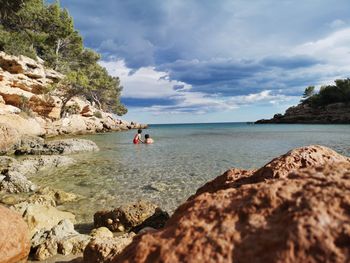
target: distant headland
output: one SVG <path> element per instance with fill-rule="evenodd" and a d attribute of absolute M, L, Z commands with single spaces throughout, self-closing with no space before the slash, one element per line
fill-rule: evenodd
<path fill-rule="evenodd" d="M 288 108 L 284 114 L 275 114 L 272 119 L 262 119 L 255 122 L 256 124 L 281 123 L 291 124 L 295 123 L 310 124 L 350 124 L 350 79 L 336 80 L 334 85 L 322 86 L 317 93 L 314 86 L 310 86 L 306 88 L 301 101 L 299 105 Z"/>

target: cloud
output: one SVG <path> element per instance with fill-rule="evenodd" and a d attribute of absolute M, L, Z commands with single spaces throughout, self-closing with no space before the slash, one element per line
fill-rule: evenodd
<path fill-rule="evenodd" d="M 154 114 L 172 113 L 181 114 L 189 113 L 205 114 L 211 111 L 218 112 L 233 111 L 249 105 L 259 107 L 272 107 L 276 105 L 288 105 L 292 101 L 297 101 L 306 86 L 327 84 L 338 78 L 348 77 L 350 73 L 350 31 L 348 13 L 350 2 L 346 0 L 339 0 L 335 5 L 333 0 L 295 2 L 290 0 L 251 0 L 223 0 L 219 1 L 205 0 L 155 0 L 151 1 L 133 0 L 125 1 L 61 0 L 61 4 L 69 9 L 75 20 L 75 24 L 85 38 L 86 45 L 103 53 L 103 64 L 112 75 L 121 77 L 123 87 L 123 100 L 128 106 L 148 110 Z"/>
<path fill-rule="evenodd" d="M 273 104 L 279 104 L 288 102 L 296 98 L 293 96 L 286 96 L 277 91 L 265 90 L 255 93 L 251 93 L 247 95 L 234 95 L 230 96 L 212 93 L 199 92 L 191 85 L 180 81 L 172 80 L 167 72 L 158 71 L 154 68 L 150 67 L 141 68 L 133 72 L 132 69 L 128 68 L 123 61 L 110 61 L 101 63 L 112 75 L 119 76 L 124 87 L 122 101 L 129 107 L 137 107 L 153 114 L 181 114 L 185 113 L 200 114 L 204 114 L 210 112 L 231 111 L 243 106 L 256 105 L 266 106 Z"/>

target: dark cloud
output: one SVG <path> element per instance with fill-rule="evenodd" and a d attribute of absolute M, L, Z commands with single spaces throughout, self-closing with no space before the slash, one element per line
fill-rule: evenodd
<path fill-rule="evenodd" d="M 146 98 L 148 99 L 134 98 L 126 98 L 122 97 L 121 100 L 127 107 L 149 107 L 155 105 L 161 105 L 159 106 L 168 105 L 174 105 L 176 104 L 176 100 L 170 98 L 158 99 Z"/>
<path fill-rule="evenodd" d="M 349 22 L 348 13 L 350 2 L 346 0 L 339 0 L 335 5 L 333 0 L 296 2 L 288 0 L 268 0 L 264 1 L 226 0 L 215 1 L 209 0 L 148 0 L 105 0 L 101 1 L 91 0 L 61 0 L 61 4 L 68 9 L 75 19 L 75 24 L 84 37 L 86 45 L 101 52 L 104 60 L 123 59 L 133 75 L 140 67 L 150 66 L 169 74 L 170 79 L 183 82 L 192 85 L 191 92 L 199 92 L 210 95 L 212 94 L 225 97 L 251 94 L 267 90 L 280 94 L 295 96 L 300 95 L 305 86 L 316 84 L 325 79 L 344 75 L 344 71 L 334 73 L 314 68 L 322 65 L 327 69 L 327 59 L 320 59 L 315 55 L 296 55 L 291 52 L 296 46 L 321 39 L 334 32 L 334 21 L 343 25 Z M 153 105 L 173 105 L 174 101 L 167 99 L 162 100 L 124 99 L 125 104 L 142 106 Z M 180 91 L 181 86 L 175 86 L 173 90 Z"/>
<path fill-rule="evenodd" d="M 268 57 L 262 60 L 261 64 L 266 66 L 269 67 L 274 67 L 286 69 L 290 69 L 301 68 L 310 67 L 315 65 L 325 63 L 318 59 L 308 56 L 294 56 L 290 57 L 280 56 L 275 56 L 273 57 Z"/>

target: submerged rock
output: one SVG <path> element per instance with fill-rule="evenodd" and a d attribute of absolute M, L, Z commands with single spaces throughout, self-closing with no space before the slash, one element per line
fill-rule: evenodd
<path fill-rule="evenodd" d="M 36 193 L 37 196 L 43 196 L 50 197 L 55 201 L 56 205 L 60 205 L 66 203 L 66 202 L 70 202 L 78 200 L 81 197 L 73 193 L 69 193 L 59 189 L 55 189 L 48 187 L 43 187 L 45 188 L 40 188 Z"/>
<path fill-rule="evenodd" d="M 334 152 L 327 148 L 318 146 L 310 146 L 294 150 L 276 159 L 249 176 L 249 172 L 234 170 L 200 191 L 177 209 L 166 225 L 164 229 L 136 236 L 131 244 L 118 256 L 110 262 L 347 262 L 350 257 L 349 243 L 350 239 L 350 163 L 349 159 Z"/>
<path fill-rule="evenodd" d="M 16 154 L 20 155 L 24 154 L 35 155 L 51 155 L 72 154 L 84 152 L 98 151 L 99 149 L 97 145 L 93 141 L 82 139 L 68 139 L 45 142 L 44 140 L 28 140 L 28 136 L 27 138 L 16 150 Z"/>
<path fill-rule="evenodd" d="M 138 202 L 131 204 L 124 205 L 120 207 L 110 211 L 100 211 L 94 214 L 94 223 L 95 227 L 106 227 L 112 231 L 123 232 L 127 232 L 133 230 L 137 231 L 147 226 L 158 228 L 162 228 L 169 217 L 168 213 L 163 211 L 155 205 L 147 201 L 138 201 Z"/>
<path fill-rule="evenodd" d="M 132 242 L 135 233 L 131 232 L 132 233 L 127 233 L 121 236 L 115 237 L 111 237 L 95 238 L 89 242 L 84 251 L 84 262 L 87 263 L 106 262 L 104 263 L 113 262 L 118 254 L 128 245 Z"/>
<path fill-rule="evenodd" d="M 74 164 L 74 160 L 71 158 L 63 156 L 45 156 L 29 157 L 19 161 L 13 158 L 4 156 L 0 156 L 0 190 L 10 193 L 14 193 L 29 192 L 37 190 L 37 186 L 30 181 L 27 177 L 40 171 L 44 169 L 53 168 Z"/>
<path fill-rule="evenodd" d="M 0 216 L 1 220 L 0 229 L 0 263 L 15 263 L 23 261 L 26 261 L 30 251 L 30 246 L 29 235 L 27 226 L 19 214 L 4 207 L 0 205 Z"/>

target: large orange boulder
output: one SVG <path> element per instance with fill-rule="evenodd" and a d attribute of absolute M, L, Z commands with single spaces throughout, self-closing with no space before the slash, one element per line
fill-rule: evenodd
<path fill-rule="evenodd" d="M 0 205 L 0 263 L 16 263 L 21 261 L 25 262 L 29 254 L 30 250 L 30 245 L 28 227 L 19 214 Z"/>
<path fill-rule="evenodd" d="M 136 236 L 133 241 L 113 262 L 350 262 L 350 160 L 325 147 L 311 146 L 296 149 L 274 160 L 249 176 L 249 171 L 233 170 L 210 184 L 178 208 L 162 230 Z"/>

